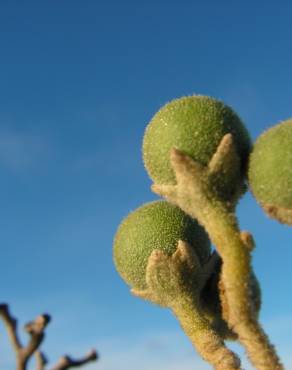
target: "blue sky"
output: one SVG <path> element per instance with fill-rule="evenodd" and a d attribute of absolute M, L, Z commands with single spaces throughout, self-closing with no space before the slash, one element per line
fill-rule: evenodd
<path fill-rule="evenodd" d="M 126 1 L 4 1 L 0 1 L 0 245 L 1 301 L 8 302 L 21 324 L 42 312 L 49 312 L 53 316 L 43 348 L 53 363 L 65 352 L 80 355 L 95 346 L 101 354 L 101 360 L 87 369 L 112 370 L 156 369 L 164 370 L 210 369 L 195 353 L 171 313 L 131 296 L 128 288 L 116 273 L 112 261 L 112 241 L 119 222 L 131 210 L 156 197 L 150 191 L 150 181 L 143 167 L 141 156 L 141 145 L 144 129 L 154 113 L 167 101 L 184 95 L 197 94 L 209 95 L 223 100 L 234 108 L 242 118 L 254 139 L 266 128 L 292 116 L 291 102 L 292 90 L 291 66 L 292 60 L 291 2 L 256 2 L 168 0 Z M 257 248 L 254 254 L 254 265 L 263 288 L 263 306 L 261 319 L 288 367 L 292 367 L 292 359 L 289 348 L 292 326 L 290 283 L 291 257 L 291 228 L 280 225 L 265 216 L 249 193 L 241 202 L 239 208 L 240 224 L 255 235 Z M 0 366 L 8 370 L 14 369 L 12 354 L 1 325 L 0 346 Z"/>

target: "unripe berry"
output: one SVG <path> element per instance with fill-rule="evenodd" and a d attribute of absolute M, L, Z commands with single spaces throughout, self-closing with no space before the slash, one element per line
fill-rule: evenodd
<path fill-rule="evenodd" d="M 153 181 L 159 184 L 171 184 L 175 183 L 175 177 L 170 162 L 170 150 L 174 147 L 182 151 L 196 161 L 203 165 L 207 165 L 217 148 L 221 140 L 225 134 L 231 133 L 235 142 L 236 149 L 241 161 L 241 168 L 242 174 L 245 170 L 246 162 L 251 146 L 249 135 L 240 119 L 233 110 L 222 102 L 213 98 L 205 96 L 195 95 L 173 100 L 160 109 L 154 116 L 146 129 L 143 144 L 143 155 L 145 166 L 149 175 Z"/>
<path fill-rule="evenodd" d="M 146 273 L 146 268 L 150 254 L 153 250 L 158 249 L 162 250 L 169 255 L 172 255 L 176 250 L 179 240 L 187 242 L 193 247 L 201 263 L 205 263 L 209 257 L 210 253 L 210 242 L 203 228 L 194 220 L 187 215 L 179 208 L 165 201 L 155 201 L 144 205 L 128 215 L 123 221 L 119 227 L 114 240 L 114 260 L 117 270 L 122 277 L 132 288 L 141 289 L 146 289 L 146 283 L 145 277 Z"/>
<path fill-rule="evenodd" d="M 249 181 L 252 192 L 256 199 L 269 216 L 287 224 L 292 225 L 292 118 L 265 131 L 257 140 L 251 155 L 249 165 Z"/>

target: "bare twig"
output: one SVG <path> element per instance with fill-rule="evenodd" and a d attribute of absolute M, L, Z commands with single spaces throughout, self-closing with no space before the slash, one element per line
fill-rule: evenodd
<path fill-rule="evenodd" d="M 48 361 L 48 360 L 44 353 L 40 351 L 36 351 L 35 353 L 36 363 L 36 370 L 43 370 L 45 369 L 45 365 L 47 365 Z"/>
<path fill-rule="evenodd" d="M 34 320 L 35 321 L 30 322 L 25 325 L 25 330 L 30 336 L 30 340 L 28 344 L 23 350 L 24 353 L 27 358 L 30 358 L 31 356 L 37 349 L 43 340 L 45 335 L 44 330 L 46 326 L 49 322 L 51 319 L 49 315 L 48 314 L 44 314 L 39 316 Z"/>
<path fill-rule="evenodd" d="M 72 357 L 65 355 L 67 356 L 62 357 L 59 361 L 51 370 L 66 370 L 70 368 L 82 366 L 92 361 L 94 361 L 98 359 L 98 354 L 93 348 L 89 353 L 82 358 L 78 359 L 73 359 Z"/>
<path fill-rule="evenodd" d="M 0 316 L 2 319 L 5 325 L 8 334 L 12 345 L 16 353 L 20 351 L 22 347 L 17 333 L 17 321 L 10 313 L 9 308 L 7 304 L 0 304 Z"/>
<path fill-rule="evenodd" d="M 16 370 L 26 370 L 28 362 L 32 355 L 35 354 L 36 364 L 36 370 L 45 370 L 48 361 L 44 353 L 38 350 L 45 336 L 45 328 L 51 319 L 49 315 L 45 314 L 38 316 L 35 320 L 30 322 L 25 325 L 24 329 L 30 337 L 27 345 L 23 346 L 18 336 L 17 327 L 17 321 L 11 314 L 7 304 L 0 304 L 0 317 L 3 321 L 9 336 L 11 343 L 16 355 L 16 363 L 17 365 Z M 93 349 L 86 355 L 79 359 L 74 359 L 69 356 L 63 356 L 51 370 L 66 370 L 73 367 L 78 367 L 98 359 L 98 353 Z"/>
<path fill-rule="evenodd" d="M 10 314 L 9 308 L 7 304 L 0 304 L 0 316 L 4 322 L 12 345 L 14 349 L 16 356 L 17 370 L 25 370 L 27 364 L 33 353 L 37 350 L 44 338 L 44 330 L 46 326 L 50 320 L 50 316 L 46 314 L 41 315 L 34 320 L 25 325 L 25 331 L 30 335 L 30 339 L 26 347 L 22 345 L 18 336 L 17 329 L 17 320 Z"/>
<path fill-rule="evenodd" d="M 89 353 L 82 358 L 78 359 L 74 359 L 71 357 L 66 355 L 61 358 L 56 365 L 51 368 L 51 370 L 65 370 L 70 368 L 83 366 L 92 361 L 96 361 L 98 359 L 98 355 L 96 351 L 97 350 L 92 349 Z M 41 351 L 37 351 L 35 352 L 36 362 L 36 370 L 45 370 L 48 363 L 47 357 Z"/>

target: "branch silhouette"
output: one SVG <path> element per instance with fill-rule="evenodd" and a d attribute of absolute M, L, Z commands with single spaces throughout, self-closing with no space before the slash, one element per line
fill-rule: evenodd
<path fill-rule="evenodd" d="M 18 334 L 18 323 L 16 318 L 11 313 L 7 303 L 0 304 L 0 316 L 6 328 L 10 342 L 14 350 L 16 359 L 16 370 L 27 370 L 27 364 L 34 354 L 36 362 L 36 370 L 45 370 L 48 363 L 48 360 L 44 353 L 39 349 L 45 337 L 45 330 L 47 325 L 51 320 L 51 316 L 47 314 L 43 314 L 39 316 L 34 320 L 27 323 L 24 327 L 25 332 L 29 335 L 29 339 L 26 345 L 22 344 Z M 51 370 L 66 370 L 75 367 L 80 367 L 98 359 L 97 351 L 93 349 L 86 355 L 79 359 L 74 359 L 67 355 L 63 356 L 56 365 L 51 368 Z"/>

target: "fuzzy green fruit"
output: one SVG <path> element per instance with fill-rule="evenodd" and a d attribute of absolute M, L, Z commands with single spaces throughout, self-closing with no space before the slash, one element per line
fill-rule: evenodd
<path fill-rule="evenodd" d="M 283 223 L 292 225 L 292 118 L 265 131 L 257 140 L 254 146 L 250 159 L 248 176 L 250 185 L 252 192 L 256 199 L 270 217 L 274 218 Z"/>
<path fill-rule="evenodd" d="M 207 165 L 218 146 L 221 140 L 225 134 L 231 133 L 235 142 L 236 149 L 241 161 L 241 167 L 240 172 L 244 177 L 247 159 L 251 148 L 251 141 L 248 133 L 240 119 L 233 110 L 222 102 L 213 98 L 205 96 L 195 95 L 173 100 L 160 109 L 154 116 L 146 129 L 143 144 L 143 157 L 146 170 L 153 181 L 159 184 L 175 184 L 175 176 L 170 163 L 170 150 L 174 147 L 182 151 L 196 161 L 203 165 Z M 229 178 L 224 180 L 228 183 Z"/>
<path fill-rule="evenodd" d="M 203 228 L 194 220 L 187 215 L 179 208 L 165 201 L 155 201 L 142 206 L 131 213 L 125 218 L 119 227 L 114 240 L 114 260 L 116 268 L 122 277 L 132 288 L 141 289 L 146 289 L 145 274 L 149 256 L 154 249 L 159 249 L 171 255 L 176 251 L 177 245 L 179 240 L 187 242 L 193 247 L 201 263 L 205 263 L 209 257 L 210 253 L 210 242 Z"/>

